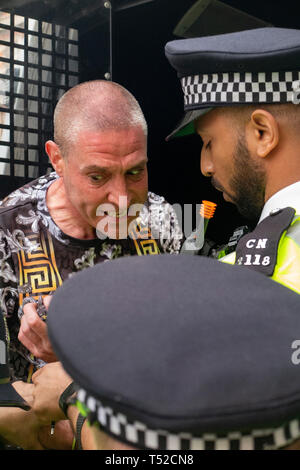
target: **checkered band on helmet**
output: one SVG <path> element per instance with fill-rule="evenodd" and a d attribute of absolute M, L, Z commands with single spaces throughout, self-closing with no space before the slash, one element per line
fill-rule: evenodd
<path fill-rule="evenodd" d="M 195 109 L 207 104 L 208 106 L 217 105 L 221 105 L 261 103 L 269 104 L 276 103 L 287 103 L 291 102 L 298 104 L 299 101 L 295 102 L 295 97 L 300 94 L 300 72 L 296 71 L 287 72 L 281 71 L 279 72 L 242 72 L 203 74 L 183 77 L 181 81 L 184 94 L 184 100 L 185 110 Z"/>
<path fill-rule="evenodd" d="M 97 400 L 82 389 L 80 389 L 77 396 L 78 401 L 84 405 L 90 411 L 88 418 L 91 424 L 97 422 L 102 430 L 112 436 L 116 439 L 138 448 L 142 449 L 165 450 L 257 450 L 276 449 L 283 448 L 300 438 L 300 419 L 295 419 L 285 423 L 279 427 L 273 428 L 252 430 L 247 432 L 230 432 L 226 434 L 220 434 L 206 433 L 199 436 L 184 432 L 174 433 L 164 430 L 157 430 L 151 429 L 139 421 L 131 420 L 122 413 L 116 412 L 110 407 L 104 405 L 101 401 Z"/>

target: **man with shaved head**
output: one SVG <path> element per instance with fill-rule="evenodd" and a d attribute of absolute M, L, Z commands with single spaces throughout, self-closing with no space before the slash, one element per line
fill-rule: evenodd
<path fill-rule="evenodd" d="M 147 132 L 147 125 L 139 105 L 133 96 L 118 84 L 102 81 L 96 81 L 82 84 L 72 89 L 61 98 L 54 113 L 54 141 L 46 142 L 46 151 L 57 174 L 62 177 L 56 181 L 49 191 L 48 198 L 48 206 L 60 228 L 78 239 L 94 239 L 99 218 L 97 212 L 98 205 L 110 204 L 115 207 L 116 213 L 112 217 L 116 218 L 116 230 L 126 216 L 128 224 L 135 218 L 127 213 L 132 204 L 144 204 L 147 199 L 148 188 L 147 183 L 147 148 L 146 144 Z M 63 200 L 68 212 L 67 221 L 65 215 L 65 210 L 61 211 L 57 206 L 61 206 Z"/>
<path fill-rule="evenodd" d="M 65 93 L 57 104 L 54 115 L 54 140 L 46 141 L 46 151 L 55 171 L 32 182 L 12 193 L 2 201 L 0 209 L 0 237 L 2 261 L 0 271 L 1 305 L 9 327 L 11 342 L 10 360 L 14 377 L 29 382 L 34 371 L 56 358 L 48 338 L 46 320 L 48 298 L 69 276 L 97 263 L 131 255 L 155 255 L 161 253 L 179 253 L 182 235 L 175 213 L 169 204 L 163 198 L 148 191 L 147 158 L 147 124 L 138 102 L 126 89 L 116 83 L 98 80 L 79 84 Z M 82 296 L 86 295 L 82 286 Z"/>

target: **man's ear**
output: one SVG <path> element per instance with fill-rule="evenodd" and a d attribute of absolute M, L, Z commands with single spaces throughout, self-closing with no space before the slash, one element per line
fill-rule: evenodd
<path fill-rule="evenodd" d="M 45 147 L 46 152 L 55 171 L 59 176 L 63 176 L 64 165 L 65 163 L 64 159 L 58 146 L 54 141 L 50 140 L 46 142 Z"/>
<path fill-rule="evenodd" d="M 277 147 L 279 140 L 279 129 L 278 124 L 276 120 L 272 114 L 265 110 L 261 109 L 258 109 L 253 112 L 251 116 L 251 120 L 248 127 L 248 132 L 250 130 L 251 146 L 255 151 L 257 156 L 261 158 L 265 158 Z"/>

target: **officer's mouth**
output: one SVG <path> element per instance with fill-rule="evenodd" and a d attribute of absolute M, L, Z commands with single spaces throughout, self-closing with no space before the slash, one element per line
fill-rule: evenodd
<path fill-rule="evenodd" d="M 218 191 L 223 193 L 223 196 L 225 192 L 223 187 L 215 180 L 212 177 L 211 182 L 212 186 Z"/>
<path fill-rule="evenodd" d="M 235 204 L 235 200 L 234 200 L 233 196 L 232 196 L 223 190 L 223 192 L 221 189 L 223 196 L 223 197 L 225 201 L 230 203 Z"/>
<path fill-rule="evenodd" d="M 217 181 L 212 179 L 211 182 L 213 186 L 217 191 L 222 192 L 223 197 L 226 202 L 234 203 L 233 199 L 224 189 Z"/>
<path fill-rule="evenodd" d="M 225 201 L 229 202 L 233 202 L 229 195 L 227 193 L 223 192 L 223 197 Z"/>

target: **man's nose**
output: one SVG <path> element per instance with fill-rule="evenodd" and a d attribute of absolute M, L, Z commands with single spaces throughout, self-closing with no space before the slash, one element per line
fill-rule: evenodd
<path fill-rule="evenodd" d="M 116 176 L 111 182 L 108 195 L 108 202 L 116 206 L 117 207 L 129 207 L 130 203 L 130 198 L 126 182 L 125 177 L 121 176 Z"/>
<path fill-rule="evenodd" d="M 204 176 L 209 177 L 211 177 L 212 176 L 214 171 L 212 161 L 207 151 L 204 150 L 206 149 L 202 149 L 200 157 L 200 166 L 201 172 Z"/>

